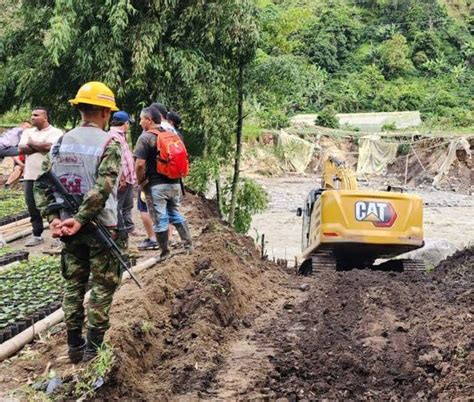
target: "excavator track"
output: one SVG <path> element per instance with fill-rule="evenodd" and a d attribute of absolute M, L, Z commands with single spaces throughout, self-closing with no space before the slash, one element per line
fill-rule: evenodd
<path fill-rule="evenodd" d="M 313 255 L 304 261 L 300 266 L 298 270 L 298 274 L 303 275 L 308 275 L 315 272 L 326 270 L 336 270 L 337 262 L 331 252 L 325 252 L 321 251 Z"/>
<path fill-rule="evenodd" d="M 424 272 L 426 271 L 427 267 L 424 261 L 423 260 L 405 259 L 401 259 L 403 266 L 403 271 L 407 271 Z"/>
<path fill-rule="evenodd" d="M 378 270 L 388 271 L 407 272 L 422 272 L 426 271 L 426 266 L 425 262 L 421 260 L 407 259 L 392 259 L 377 265 L 373 265 L 371 269 Z"/>

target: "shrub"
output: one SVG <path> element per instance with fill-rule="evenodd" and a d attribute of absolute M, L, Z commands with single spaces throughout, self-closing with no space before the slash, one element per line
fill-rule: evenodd
<path fill-rule="evenodd" d="M 407 155 L 410 153 L 411 148 L 409 143 L 401 143 L 398 145 L 397 154 L 398 156 Z"/>
<path fill-rule="evenodd" d="M 257 213 L 262 212 L 268 207 L 268 197 L 263 187 L 251 179 L 243 178 L 240 182 L 237 198 L 236 210 L 235 211 L 234 226 L 235 230 L 240 233 L 247 233 L 250 228 L 253 215 Z M 230 178 L 223 188 L 223 197 L 224 201 L 223 206 L 223 212 L 227 215 L 230 210 L 230 205 L 232 181 Z"/>
<path fill-rule="evenodd" d="M 395 123 L 393 122 L 389 123 L 387 123 L 382 126 L 381 130 L 384 131 L 395 131 L 397 128 Z"/>
<path fill-rule="evenodd" d="M 339 123 L 338 119 L 336 115 L 336 112 L 333 107 L 329 106 L 325 108 L 319 113 L 315 123 L 320 126 L 332 128 L 337 128 L 339 127 Z"/>
<path fill-rule="evenodd" d="M 290 121 L 288 116 L 282 111 L 275 108 L 270 110 L 259 113 L 259 117 L 261 121 L 261 124 L 265 127 L 279 129 L 284 128 L 289 126 Z"/>
<path fill-rule="evenodd" d="M 200 158 L 195 158 L 190 165 L 190 171 L 188 176 L 185 182 L 188 187 L 197 192 L 201 194 L 205 194 L 207 192 L 209 183 L 213 177 L 217 177 L 219 170 L 219 165 L 217 160 L 213 160 Z"/>

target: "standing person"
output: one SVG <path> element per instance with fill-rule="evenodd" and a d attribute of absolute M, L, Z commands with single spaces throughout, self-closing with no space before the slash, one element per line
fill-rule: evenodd
<path fill-rule="evenodd" d="M 4 157 L 11 156 L 18 156 L 19 154 L 18 145 L 20 141 L 23 131 L 32 127 L 31 122 L 24 121 L 17 127 L 12 128 L 8 130 L 0 136 L 0 159 Z"/>
<path fill-rule="evenodd" d="M 147 202 L 148 210 L 154 223 L 154 230 L 161 250 L 160 259 L 162 261 L 168 258 L 170 254 L 169 245 L 168 227 L 170 222 L 175 226 L 184 244 L 185 249 L 192 250 L 192 238 L 186 220 L 179 210 L 181 194 L 181 191 L 179 179 L 172 179 L 162 174 L 157 172 L 157 159 L 159 156 L 157 148 L 157 136 L 165 132 L 160 126 L 161 118 L 156 109 L 149 107 L 142 110 L 140 117 L 140 124 L 143 129 L 143 132 L 138 139 L 134 152 L 136 159 L 136 170 L 138 183 L 142 186 L 145 191 Z"/>
<path fill-rule="evenodd" d="M 169 122 L 167 118 L 168 116 L 168 111 L 165 105 L 161 103 L 157 102 L 150 104 L 150 107 L 156 110 L 160 115 L 160 122 L 159 126 L 163 128 L 165 130 L 173 132 L 177 132 L 176 131 L 173 125 Z"/>
<path fill-rule="evenodd" d="M 173 124 L 168 120 L 168 116 L 169 112 L 165 105 L 159 102 L 155 102 L 150 105 L 150 108 L 154 109 L 159 113 L 160 117 L 160 122 L 159 127 L 163 128 L 164 130 L 172 132 L 177 133 L 182 140 L 182 137 L 175 128 Z M 173 233 L 174 225 L 169 224 L 168 228 L 168 233 L 169 243 L 174 245 L 175 243 L 173 240 Z"/>
<path fill-rule="evenodd" d="M 182 121 L 181 117 L 178 113 L 174 111 L 170 111 L 167 115 L 167 121 L 169 122 L 181 139 L 183 139 L 183 134 L 182 134 L 180 129 Z"/>
<path fill-rule="evenodd" d="M 144 240 L 137 245 L 138 250 L 155 250 L 159 248 L 157 241 L 155 233 L 153 229 L 153 222 L 151 218 L 147 208 L 145 194 L 139 186 L 138 191 L 137 204 L 137 208 L 140 213 L 141 217 L 147 236 Z"/>
<path fill-rule="evenodd" d="M 134 160 L 127 141 L 127 133 L 132 120 L 128 113 L 124 111 L 119 111 L 113 114 L 110 126 L 110 133 L 120 142 L 122 151 L 122 174 L 119 181 L 118 196 L 118 229 L 125 236 L 134 232 L 135 226 L 132 218 L 133 202 L 133 192 L 136 179 Z"/>
<path fill-rule="evenodd" d="M 64 134 L 61 130 L 50 125 L 50 114 L 47 108 L 41 107 L 36 107 L 32 110 L 31 119 L 33 127 L 25 130 L 22 134 L 18 147 L 20 153 L 26 155 L 24 170 L 24 188 L 25 198 L 32 226 L 33 237 L 25 243 L 25 246 L 30 247 L 38 245 L 44 242 L 42 237 L 43 229 L 43 221 L 40 212 L 36 206 L 33 190 L 34 184 L 39 174 L 41 167 L 46 155 L 53 145 Z"/>
<path fill-rule="evenodd" d="M 48 211 L 48 205 L 57 201 L 51 190 L 39 182 L 35 187 L 38 204 L 49 223 L 54 237 L 60 237 L 64 244 L 61 256 L 61 271 L 65 280 L 64 289 L 63 308 L 67 331 L 68 354 L 71 362 L 87 361 L 96 356 L 98 348 L 102 345 L 105 332 L 109 326 L 109 313 L 114 293 L 120 283 L 121 275 L 121 267 L 108 250 L 92 233 L 90 221 L 96 218 L 111 231 L 112 237 L 117 237 L 117 192 L 118 182 L 121 172 L 121 145 L 111 134 L 104 131 L 109 120 L 111 111 L 117 111 L 114 94 L 107 86 L 100 82 L 88 82 L 79 89 L 75 98 L 69 101 L 80 113 L 82 119 L 79 126 L 65 134 L 62 140 L 55 145 L 43 164 L 43 172 L 51 170 L 65 186 L 69 192 L 82 199 L 78 212 L 72 216 L 64 210 L 57 212 Z M 82 338 L 82 330 L 84 323 L 84 297 L 89 283 L 91 294 L 87 314 L 87 342 Z"/>

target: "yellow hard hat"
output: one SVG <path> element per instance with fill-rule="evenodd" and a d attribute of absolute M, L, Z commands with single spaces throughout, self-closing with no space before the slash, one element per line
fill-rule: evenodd
<path fill-rule="evenodd" d="M 115 103 L 115 98 L 114 94 L 111 89 L 104 84 L 96 81 L 92 81 L 85 84 L 80 87 L 74 99 L 69 100 L 69 103 L 73 105 L 77 105 L 81 103 L 99 106 L 111 109 L 111 111 L 119 111 Z"/>

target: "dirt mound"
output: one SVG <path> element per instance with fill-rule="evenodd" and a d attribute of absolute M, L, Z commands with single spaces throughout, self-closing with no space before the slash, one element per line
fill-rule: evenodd
<path fill-rule="evenodd" d="M 271 345 L 278 345 L 279 352 L 270 357 L 275 370 L 268 375 L 266 386 L 269 397 L 285 397 L 290 400 L 309 399 L 416 399 L 433 398 L 448 399 L 472 396 L 472 344 L 473 325 L 471 311 L 472 304 L 464 303 L 446 297 L 445 288 L 432 281 L 430 276 L 420 273 L 390 273 L 356 270 L 348 272 L 320 272 L 312 285 L 313 289 L 305 302 L 284 312 L 281 319 L 266 330 L 262 339 L 271 339 Z M 458 282 L 454 281 L 451 286 L 457 286 Z"/>
<path fill-rule="evenodd" d="M 238 235 L 215 220 L 208 223 L 199 239 L 202 244 L 193 255 L 177 257 L 164 265 L 153 268 L 143 275 L 144 291 L 136 290 L 130 283 L 116 297 L 112 311 L 112 327 L 108 335 L 117 355 L 116 371 L 113 376 L 113 387 L 105 391 L 108 396 L 143 398 L 151 395 L 164 397 L 195 390 L 205 390 L 212 379 L 214 371 L 222 361 L 226 340 L 235 335 L 238 329 L 247 324 L 282 292 L 281 283 L 285 276 L 271 263 L 260 261 L 252 239 Z"/>
<path fill-rule="evenodd" d="M 433 276 L 433 280 L 443 292 L 446 298 L 453 302 L 465 304 L 466 306 L 473 305 L 474 301 L 473 285 L 474 283 L 474 246 L 458 251 L 446 259 L 440 262 L 438 266 L 434 269 Z"/>
<path fill-rule="evenodd" d="M 474 246 L 461 250 L 456 251 L 455 253 L 439 263 L 433 272 L 437 276 L 444 277 L 444 280 L 451 282 L 456 281 L 460 279 L 472 282 L 474 270 Z"/>
<path fill-rule="evenodd" d="M 406 164 L 406 157 L 400 155 L 395 162 L 388 166 L 388 172 L 397 174 L 400 180 L 404 181 L 405 171 L 407 168 L 407 183 L 412 186 L 427 185 L 431 185 L 435 176 L 446 159 L 447 155 L 448 144 L 446 138 L 429 139 L 419 140 L 414 147 L 416 154 L 410 153 L 408 160 L 408 170 Z M 452 190 L 469 194 L 472 192 L 474 184 L 474 170 L 473 159 L 468 157 L 467 153 L 463 149 L 456 151 L 456 159 L 454 160 L 447 173 L 442 179 L 438 186 L 441 190 Z M 472 153 L 474 150 L 474 136 L 469 139 Z"/>

